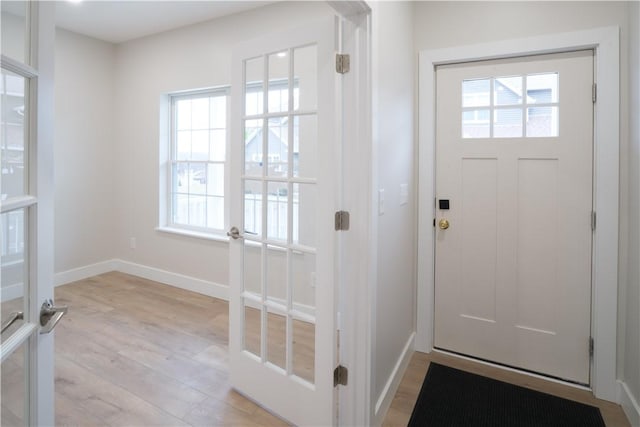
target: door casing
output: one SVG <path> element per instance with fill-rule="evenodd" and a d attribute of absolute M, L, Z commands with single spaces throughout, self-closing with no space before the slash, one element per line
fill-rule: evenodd
<path fill-rule="evenodd" d="M 594 234 L 592 260 L 593 275 L 591 324 L 594 341 L 594 354 L 591 366 L 591 387 L 596 397 L 615 402 L 617 398 L 616 365 L 617 292 L 618 257 L 619 163 L 619 27 L 614 26 L 582 31 L 433 50 L 421 51 L 419 62 L 420 103 L 419 124 L 419 213 L 418 258 L 426 261 L 418 264 L 418 293 L 416 350 L 426 352 L 433 351 L 434 311 L 434 270 L 435 244 L 433 228 L 435 188 L 434 162 L 435 144 L 435 66 L 445 64 L 591 49 L 595 49 L 595 76 L 598 87 L 594 121 L 594 209 L 597 214 L 597 226 Z"/>

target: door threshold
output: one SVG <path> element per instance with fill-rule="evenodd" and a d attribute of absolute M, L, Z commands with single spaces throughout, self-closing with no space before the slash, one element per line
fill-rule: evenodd
<path fill-rule="evenodd" d="M 551 383 L 569 387 L 575 389 L 589 392 L 593 395 L 593 391 L 591 387 L 586 385 L 569 381 L 525 370 L 473 357 L 434 347 L 432 352 L 446 356 L 471 362 L 479 365 L 486 366 L 513 373 L 534 378 Z"/>

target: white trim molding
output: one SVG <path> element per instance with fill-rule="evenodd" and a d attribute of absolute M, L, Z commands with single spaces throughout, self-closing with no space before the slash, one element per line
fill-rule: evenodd
<path fill-rule="evenodd" d="M 61 272 L 55 274 L 54 279 L 54 286 L 58 286 L 89 278 L 95 276 L 116 270 L 117 271 L 116 260 L 108 260 Z"/>
<path fill-rule="evenodd" d="M 228 301 L 229 295 L 228 286 L 156 268 L 118 259 L 109 260 L 55 274 L 55 286 L 59 286 L 113 271 L 117 271 L 150 280 L 165 284 L 204 295 Z"/>
<path fill-rule="evenodd" d="M 622 407 L 625 414 L 630 422 L 630 426 L 640 426 L 640 404 L 634 397 L 632 393 L 629 389 L 626 383 L 622 381 L 618 381 L 619 391 L 619 401 Z"/>
<path fill-rule="evenodd" d="M 598 222 L 593 241 L 592 322 L 591 327 L 595 345 L 591 373 L 591 387 L 596 397 L 617 402 L 616 360 L 619 215 L 619 68 L 619 27 L 607 27 L 589 30 L 425 51 L 420 52 L 419 73 L 419 118 L 419 211 L 418 258 L 425 261 L 418 264 L 418 296 L 416 350 L 429 352 L 433 349 L 434 307 L 434 246 L 433 229 L 435 186 L 434 167 L 435 133 L 435 70 L 436 65 L 589 49 L 595 49 L 595 74 L 598 85 L 598 98 L 595 107 L 594 130 L 594 209 L 597 213 Z"/>
<path fill-rule="evenodd" d="M 373 414 L 374 420 L 370 425 L 377 426 L 381 426 L 394 398 L 404 374 L 408 366 L 414 352 L 415 342 L 415 331 L 409 337 L 381 393 L 377 398 Z"/>
<path fill-rule="evenodd" d="M 228 301 L 229 297 L 229 290 L 228 286 L 184 275 L 163 270 L 153 267 L 143 265 L 121 260 L 115 260 L 115 270 L 124 273 L 166 284 L 182 289 L 198 293 L 204 295 Z"/>

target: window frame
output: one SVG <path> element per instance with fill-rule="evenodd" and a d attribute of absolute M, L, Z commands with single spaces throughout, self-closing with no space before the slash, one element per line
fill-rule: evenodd
<path fill-rule="evenodd" d="M 159 209 L 160 225 L 156 230 L 200 238 L 229 241 L 226 232 L 229 222 L 229 194 L 230 108 L 231 87 L 227 85 L 200 89 L 172 92 L 165 95 L 161 103 L 161 126 L 166 134 L 161 136 L 160 197 Z M 174 202 L 173 177 L 174 165 L 183 162 L 201 163 L 205 165 L 216 164 L 222 164 L 224 169 L 223 178 L 223 223 L 222 228 L 203 227 L 174 222 Z M 225 153 L 224 160 L 177 160 L 177 116 L 176 103 L 182 100 L 206 98 L 212 97 L 225 97 Z"/>

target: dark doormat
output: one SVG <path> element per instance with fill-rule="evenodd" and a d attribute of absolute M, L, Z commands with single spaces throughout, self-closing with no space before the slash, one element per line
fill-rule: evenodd
<path fill-rule="evenodd" d="M 598 408 L 469 373 L 435 363 L 431 363 L 409 422 L 409 427 L 452 427 L 456 426 L 473 427 L 574 427 L 606 427 Z"/>

